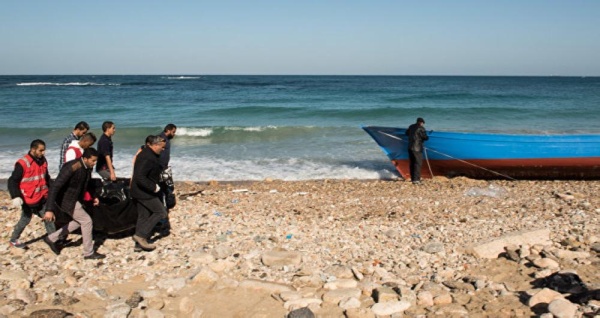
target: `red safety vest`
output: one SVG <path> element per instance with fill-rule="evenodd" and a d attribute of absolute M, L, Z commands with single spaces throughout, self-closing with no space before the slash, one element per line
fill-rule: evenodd
<path fill-rule="evenodd" d="M 46 160 L 40 167 L 30 155 L 27 155 L 17 161 L 23 168 L 23 176 L 19 186 L 25 203 L 29 205 L 34 205 L 38 203 L 43 199 L 47 198 L 48 194 L 48 187 L 46 182 L 47 166 Z"/>

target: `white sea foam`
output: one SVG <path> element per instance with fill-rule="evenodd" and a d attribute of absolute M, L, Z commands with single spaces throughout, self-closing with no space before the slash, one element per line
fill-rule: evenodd
<path fill-rule="evenodd" d="M 225 127 L 225 130 L 236 131 L 252 131 L 257 132 L 264 131 L 268 129 L 276 129 L 279 127 L 268 125 L 270 126 L 266 126 L 246 127 Z"/>
<path fill-rule="evenodd" d="M 190 128 L 182 127 L 177 129 L 177 135 L 180 136 L 204 137 L 205 137 L 209 136 L 213 134 L 213 130 L 210 128 Z"/>
<path fill-rule="evenodd" d="M 20 86 L 118 86 L 121 84 L 111 83 L 105 83 L 83 82 L 74 82 L 64 83 L 44 82 L 32 82 L 28 83 L 18 83 L 15 85 Z"/>
<path fill-rule="evenodd" d="M 191 79 L 198 79 L 201 77 L 189 76 L 170 76 L 165 78 L 170 79 L 176 79 L 180 80 Z"/>

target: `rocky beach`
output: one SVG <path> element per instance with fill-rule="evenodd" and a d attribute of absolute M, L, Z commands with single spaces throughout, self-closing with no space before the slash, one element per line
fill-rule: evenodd
<path fill-rule="evenodd" d="M 418 185 L 392 180 L 333 180 L 295 181 L 266 180 L 261 182 L 209 183 L 177 182 L 177 206 L 169 212 L 172 228 L 170 236 L 156 238 L 157 249 L 152 252 L 135 252 L 131 234 L 112 235 L 97 241 L 99 252 L 108 254 L 105 260 L 83 260 L 80 237 L 71 234 L 72 243 L 57 256 L 41 240 L 44 230 L 40 218 L 34 217 L 20 239 L 29 244 L 26 250 L 9 247 L 8 239 L 21 211 L 11 207 L 7 191 L 0 192 L 0 221 L 2 225 L 0 252 L 0 317 L 350 317 L 599 317 L 600 311 L 600 181 L 485 181 L 460 178 L 435 178 Z"/>

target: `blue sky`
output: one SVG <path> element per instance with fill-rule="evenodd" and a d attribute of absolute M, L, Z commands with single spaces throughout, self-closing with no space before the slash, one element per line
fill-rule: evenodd
<path fill-rule="evenodd" d="M 325 1 L 227 1 L 41 1 L 0 1 L 0 75 L 29 74 L 287 74 L 386 75 L 555 75 L 600 76 L 600 1 L 556 1 L 552 0 L 522 1 Z"/>

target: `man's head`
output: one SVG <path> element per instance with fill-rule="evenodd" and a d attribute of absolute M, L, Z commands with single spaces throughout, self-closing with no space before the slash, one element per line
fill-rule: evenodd
<path fill-rule="evenodd" d="M 168 139 L 172 139 L 176 134 L 177 126 L 171 123 L 170 123 L 166 125 L 164 129 L 164 132 Z"/>
<path fill-rule="evenodd" d="M 104 123 L 103 121 L 102 127 L 103 133 L 109 137 L 112 137 L 114 134 L 116 130 L 116 128 L 115 124 L 111 121 L 105 121 Z"/>
<path fill-rule="evenodd" d="M 426 123 L 425 122 L 423 118 L 419 117 L 419 119 L 418 117 L 416 123 L 422 126 Z"/>
<path fill-rule="evenodd" d="M 96 149 L 92 147 L 88 147 L 90 148 L 85 149 L 81 157 L 86 167 L 89 169 L 93 168 L 97 161 L 98 157 L 98 153 Z"/>
<path fill-rule="evenodd" d="M 147 142 L 147 147 L 151 149 L 155 154 L 159 155 L 164 149 L 166 143 L 164 139 L 160 136 L 148 136 L 146 140 Z"/>
<path fill-rule="evenodd" d="M 75 136 L 80 137 L 86 133 L 89 129 L 89 124 L 84 121 L 80 121 L 82 122 L 77 123 L 75 127 L 74 128 L 73 132 Z"/>
<path fill-rule="evenodd" d="M 96 141 L 97 140 L 95 134 L 91 133 L 93 132 L 88 132 L 81 137 L 79 141 L 79 144 L 82 149 L 86 149 L 92 146 Z"/>
<path fill-rule="evenodd" d="M 45 154 L 45 148 L 46 150 L 45 142 L 39 139 L 38 139 L 31 141 L 29 154 L 34 158 L 39 159 L 43 158 Z"/>

